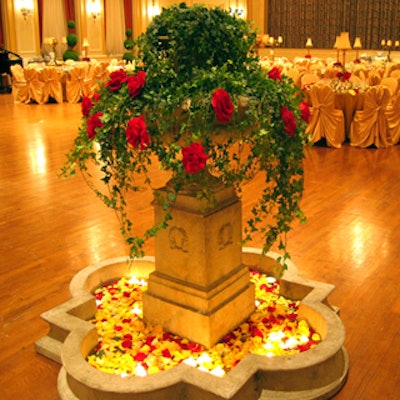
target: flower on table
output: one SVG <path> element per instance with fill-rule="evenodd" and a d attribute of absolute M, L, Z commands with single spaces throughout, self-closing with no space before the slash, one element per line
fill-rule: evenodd
<path fill-rule="evenodd" d="M 185 168 L 185 171 L 190 174 L 196 173 L 203 170 L 205 167 L 208 157 L 205 153 L 203 145 L 199 143 L 195 142 L 189 145 L 182 148 L 182 162 Z"/>
<path fill-rule="evenodd" d="M 133 118 L 128 121 L 128 125 L 126 131 L 126 137 L 128 142 L 135 148 L 139 148 L 143 151 L 150 143 L 150 137 L 148 133 L 147 128 L 143 116 Z"/>
<path fill-rule="evenodd" d="M 288 134 L 290 136 L 294 136 L 297 125 L 296 126 L 296 121 L 292 112 L 293 111 L 290 111 L 286 105 L 284 105 L 281 110 L 281 117 L 283 121 L 285 130 Z"/>
<path fill-rule="evenodd" d="M 269 71 L 268 76 L 270 79 L 275 80 L 282 81 L 282 76 L 278 67 L 274 67 Z"/>
<path fill-rule="evenodd" d="M 351 73 L 347 71 L 340 71 L 342 72 L 338 72 L 337 75 L 336 75 L 339 80 L 344 81 L 348 81 L 350 79 L 351 75 Z"/>
<path fill-rule="evenodd" d="M 219 121 L 224 123 L 228 123 L 234 111 L 234 107 L 232 101 L 228 92 L 221 88 L 217 88 L 212 94 L 212 106 L 214 110 L 216 117 Z"/>
<path fill-rule="evenodd" d="M 96 128 L 101 128 L 105 125 L 104 124 L 101 119 L 101 116 L 104 114 L 100 111 L 91 116 L 88 120 L 87 123 L 87 133 L 89 138 L 91 139 L 95 137 L 97 132 L 96 133 Z"/>

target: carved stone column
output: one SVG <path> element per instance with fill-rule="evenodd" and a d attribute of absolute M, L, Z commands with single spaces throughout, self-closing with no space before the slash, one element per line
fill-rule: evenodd
<path fill-rule="evenodd" d="M 250 282 L 249 269 L 242 263 L 241 222 L 241 204 L 235 193 L 233 188 L 226 188 L 221 185 L 215 188 L 216 203 L 212 208 L 206 208 L 204 202 L 196 198 L 196 192 L 189 190 L 179 194 L 175 203 L 171 208 L 173 218 L 169 223 L 168 228 L 158 233 L 156 238 L 155 270 L 149 277 L 148 288 L 143 297 L 143 307 L 144 319 L 148 322 L 162 325 L 164 329 L 210 348 L 227 333 L 248 318 L 254 310 L 255 295 L 253 286 Z M 164 212 L 161 205 L 155 202 L 155 220 L 161 222 Z M 165 187 L 160 194 L 165 195 Z"/>

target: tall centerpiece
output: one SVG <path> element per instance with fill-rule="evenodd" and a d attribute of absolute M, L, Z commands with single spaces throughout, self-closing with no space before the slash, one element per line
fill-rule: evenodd
<path fill-rule="evenodd" d="M 135 70 L 120 69 L 113 72 L 102 90 L 92 98 L 84 98 L 82 105 L 84 120 L 64 173 L 79 169 L 88 175 L 90 162 L 100 168 L 106 191 L 96 188 L 97 195 L 119 215 L 122 233 L 129 244 L 131 257 L 142 257 L 144 240 L 156 235 L 156 270 L 151 276 L 143 302 L 145 320 L 207 346 L 212 346 L 228 331 L 244 321 L 254 311 L 254 293 L 246 268 L 241 260 L 242 232 L 240 197 L 241 185 L 257 174 L 264 174 L 265 184 L 251 211 L 253 215 L 245 229 L 245 239 L 249 239 L 252 233 L 259 230 L 264 238 L 264 254 L 277 239 L 283 252 L 282 263 L 286 260 L 285 236 L 293 219 L 300 216 L 299 202 L 303 188 L 302 173 L 305 139 L 301 103 L 296 91 L 276 69 L 267 74 L 261 69 L 255 51 L 256 36 L 248 22 L 221 9 L 208 9 L 199 5 L 192 7 L 181 4 L 166 9 L 152 21 L 146 33 L 137 41 L 137 57 Z M 141 190 L 143 186 L 155 191 L 155 223 L 140 238 L 135 232 L 126 195 Z M 171 179 L 162 191 L 153 187 L 149 168 L 157 160 L 160 168 L 171 173 Z"/>
<path fill-rule="evenodd" d="M 104 87 L 91 98 L 84 98 L 82 103 L 83 121 L 63 172 L 65 176 L 72 175 L 78 170 L 84 173 L 97 195 L 120 216 L 122 234 L 130 247 L 130 257 L 142 257 L 144 243 L 168 225 L 171 215 L 168 211 L 181 191 L 190 187 L 198 199 L 204 200 L 205 208 L 212 207 L 216 200 L 213 188 L 216 180 L 225 187 L 232 187 L 240 198 L 242 186 L 257 174 L 264 177 L 265 185 L 259 196 L 254 198 L 252 217 L 245 224 L 243 240 L 249 240 L 255 232 L 260 232 L 264 240 L 262 251 L 266 253 L 276 241 L 282 253 L 282 264 L 288 257 L 285 238 L 293 220 L 302 216 L 299 204 L 303 189 L 303 161 L 306 138 L 305 129 L 308 110 L 287 78 L 275 68 L 268 74 L 260 68 L 255 46 L 256 35 L 250 23 L 219 8 L 209 9 L 199 5 L 188 7 L 184 3 L 167 8 L 153 19 L 146 32 L 136 41 L 136 69 L 121 69 L 113 72 Z M 141 235 L 137 234 L 133 216 L 134 208 L 127 204 L 128 195 L 146 189 L 155 190 L 149 170 L 156 161 L 161 169 L 172 174 L 165 195 L 156 194 L 156 199 L 166 211 L 162 221 L 158 221 Z M 94 184 L 91 175 L 93 165 L 100 170 L 102 187 Z"/>
<path fill-rule="evenodd" d="M 166 9 L 152 21 L 147 30 L 135 43 L 135 61 L 124 68 L 114 71 L 98 93 L 82 101 L 83 122 L 62 173 L 67 176 L 81 171 L 99 198 L 118 215 L 123 236 L 130 247 L 130 258 L 107 260 L 86 268 L 75 276 L 70 286 L 72 299 L 41 316 L 50 324 L 49 334 L 36 343 L 38 351 L 63 364 L 58 381 L 61 399 L 86 400 L 94 398 L 143 400 L 182 398 L 220 400 L 252 400 L 264 395 L 276 400 L 287 394 L 298 399 L 329 398 L 341 388 L 347 375 L 348 361 L 344 346 L 344 330 L 334 308 L 330 307 L 327 298 L 333 286 L 300 279 L 290 262 L 285 239 L 294 219 L 303 219 L 299 204 L 303 189 L 303 160 L 306 141 L 305 126 L 310 112 L 288 80 L 276 67 L 267 73 L 261 69 L 255 51 L 256 35 L 248 22 L 219 8 L 209 9 L 199 5 L 188 7 L 183 3 Z M 158 325 L 169 338 L 171 332 L 198 346 L 211 349 L 235 327 L 239 329 L 249 321 L 255 306 L 255 292 L 248 269 L 255 267 L 267 274 L 281 277 L 281 291 L 287 298 L 301 302 L 297 314 L 321 334 L 322 342 L 312 349 L 293 356 L 269 358 L 264 354 L 248 354 L 223 378 L 204 373 L 182 362 L 172 368 L 143 377 L 136 367 L 150 368 L 141 357 L 148 356 L 140 350 L 140 358 L 127 358 L 136 365 L 132 376 L 106 374 L 88 364 L 88 355 L 95 357 L 110 350 L 103 346 L 95 327 L 90 322 L 96 310 L 94 292 L 103 285 L 135 272 L 148 283 L 142 297 L 144 327 Z M 146 189 L 154 195 L 154 224 L 147 228 L 135 224 L 135 195 Z M 242 225 L 241 202 L 242 186 L 256 175 L 262 176 L 264 184 L 253 199 L 252 216 Z M 256 232 L 265 240 L 261 249 L 242 249 L 243 243 L 251 238 Z M 125 361 L 124 346 L 133 346 L 134 336 L 130 333 L 121 344 L 118 335 L 119 357 Z M 155 257 L 143 257 L 146 240 L 155 237 Z M 159 169 L 169 176 L 159 189 Z M 280 251 L 279 256 L 268 251 L 275 243 Z M 113 326 L 111 333 L 120 332 L 122 326 Z"/>

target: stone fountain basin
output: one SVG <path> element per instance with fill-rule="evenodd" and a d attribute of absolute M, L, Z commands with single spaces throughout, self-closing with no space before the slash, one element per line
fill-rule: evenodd
<path fill-rule="evenodd" d="M 257 355 L 248 355 L 224 377 L 217 377 L 184 364 L 179 365 L 167 371 L 143 377 L 110 375 L 96 369 L 86 362 L 86 357 L 98 343 L 96 328 L 87 320 L 93 317 L 96 311 L 95 299 L 92 294 L 100 285 L 126 276 L 147 277 L 154 269 L 154 257 L 147 257 L 133 261 L 121 257 L 100 262 L 84 269 L 75 276 L 70 284 L 71 300 L 43 314 L 42 318 L 50 324 L 49 334 L 36 342 L 36 350 L 43 355 L 54 360 L 62 365 L 58 380 L 58 392 L 62 400 L 222 400 L 291 399 L 296 400 L 319 399 L 329 399 L 344 386 L 348 370 L 348 356 L 344 347 L 345 331 L 336 309 L 328 304 L 328 297 L 335 286 L 300 278 L 297 269 L 291 262 L 280 280 L 282 295 L 293 300 L 302 300 L 298 312 L 299 319 L 305 319 L 311 327 L 321 335 L 322 341 L 314 348 L 296 355 L 270 358 Z M 259 249 L 243 248 L 243 263 L 266 274 L 277 277 L 281 274 L 280 265 L 276 260 L 278 255 L 272 252 L 263 257 Z"/>

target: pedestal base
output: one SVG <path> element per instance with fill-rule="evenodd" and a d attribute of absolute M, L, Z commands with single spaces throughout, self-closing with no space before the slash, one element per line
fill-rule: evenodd
<path fill-rule="evenodd" d="M 154 272 L 150 276 L 148 289 L 143 295 L 143 305 L 146 321 L 155 325 L 159 324 L 168 331 L 210 348 L 222 338 L 225 334 L 239 325 L 254 311 L 254 302 L 255 294 L 253 285 L 249 283 L 249 272 L 247 267 L 243 266 L 227 279 L 207 290 L 198 287 L 184 285 L 177 281 L 173 281 Z"/>
<path fill-rule="evenodd" d="M 327 299 L 334 287 L 328 284 L 307 280 L 298 276 L 296 267 L 290 263 L 281 280 L 281 292 L 283 296 L 301 301 L 299 317 L 306 320 L 310 326 L 321 334 L 322 340 L 315 348 L 293 356 L 268 358 L 268 357 L 249 354 L 225 376 L 220 378 L 183 364 L 163 372 L 143 377 L 110 375 L 93 368 L 85 360 L 90 351 L 96 346 L 98 340 L 96 330 L 87 320 L 92 317 L 96 307 L 93 292 L 100 285 L 125 276 L 147 277 L 154 268 L 154 258 L 149 257 L 131 263 L 125 258 L 107 260 L 84 269 L 74 277 L 70 288 L 73 299 L 45 313 L 41 317 L 50 324 L 49 334 L 36 342 L 36 349 L 40 354 L 62 363 L 58 381 L 58 389 L 61 400 L 170 400 L 174 399 L 209 400 L 312 400 L 329 399 L 342 388 L 346 380 L 349 364 L 347 352 L 343 346 L 345 337 L 344 327 L 335 309 L 330 306 Z M 274 277 L 279 266 L 276 260 L 278 255 L 270 253 L 262 257 L 259 250 L 248 249 L 243 252 L 243 264 Z"/>

